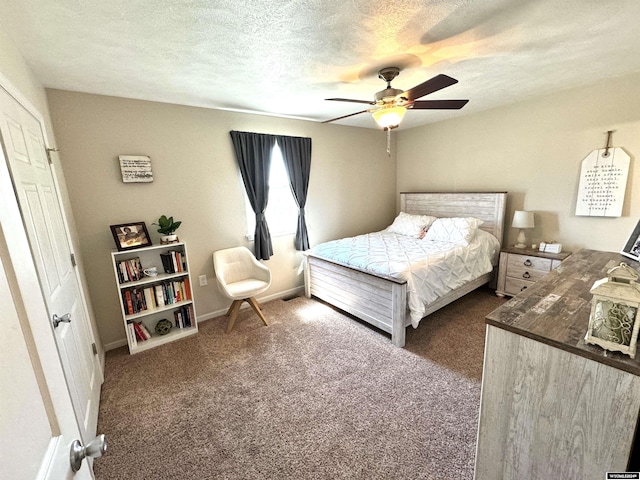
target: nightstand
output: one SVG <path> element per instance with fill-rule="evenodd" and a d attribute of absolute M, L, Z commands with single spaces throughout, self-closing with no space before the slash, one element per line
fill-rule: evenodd
<path fill-rule="evenodd" d="M 499 268 L 496 295 L 501 296 L 512 296 L 516 295 L 530 286 L 552 270 L 559 266 L 561 262 L 571 255 L 571 252 L 562 252 L 558 254 L 541 252 L 537 250 L 525 248 L 518 248 L 511 246 L 502 249 L 500 255 Z"/>

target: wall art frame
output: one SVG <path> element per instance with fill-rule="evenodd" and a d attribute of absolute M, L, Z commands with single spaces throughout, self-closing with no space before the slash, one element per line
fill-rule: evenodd
<path fill-rule="evenodd" d="M 630 236 L 627 242 L 620 253 L 628 257 L 637 261 L 640 261 L 640 222 L 639 220 L 636 226 Z"/>
<path fill-rule="evenodd" d="M 149 156 L 133 155 L 119 155 L 119 159 L 123 183 L 148 183 L 153 182 L 153 176 L 151 164 L 151 160 Z"/>
<path fill-rule="evenodd" d="M 132 222 L 124 224 L 112 225 L 110 227 L 118 251 L 132 250 L 138 248 L 147 247 L 152 245 L 148 231 L 144 222 Z"/>

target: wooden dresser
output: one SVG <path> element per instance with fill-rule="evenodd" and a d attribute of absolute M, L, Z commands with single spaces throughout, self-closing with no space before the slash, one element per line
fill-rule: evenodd
<path fill-rule="evenodd" d="M 606 276 L 607 270 L 623 261 L 640 272 L 640 264 L 617 253 L 581 250 L 568 258 L 557 268 L 489 315 L 486 320 L 487 327 L 475 474 L 475 480 L 520 479 L 604 479 L 607 472 L 638 471 L 638 441 L 634 443 L 640 410 L 640 355 L 633 359 L 618 352 L 608 352 L 597 346 L 585 344 L 584 339 L 587 330 L 592 296 L 589 291 L 595 281 Z"/>
<path fill-rule="evenodd" d="M 562 252 L 558 254 L 541 252 L 537 250 L 522 248 L 517 248 L 512 246 L 501 249 L 496 294 L 499 296 L 514 296 L 529 287 L 552 270 L 558 267 L 562 261 L 568 257 L 572 252 Z"/>

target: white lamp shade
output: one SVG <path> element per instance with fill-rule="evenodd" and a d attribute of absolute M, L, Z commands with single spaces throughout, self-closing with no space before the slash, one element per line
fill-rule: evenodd
<path fill-rule="evenodd" d="M 522 229 L 533 228 L 535 227 L 534 218 L 534 213 L 527 211 L 515 211 L 513 218 L 512 227 Z"/>
<path fill-rule="evenodd" d="M 401 122 L 407 110 L 405 106 L 398 106 L 391 105 L 385 106 L 371 113 L 374 119 L 381 128 L 393 128 L 398 126 Z"/>

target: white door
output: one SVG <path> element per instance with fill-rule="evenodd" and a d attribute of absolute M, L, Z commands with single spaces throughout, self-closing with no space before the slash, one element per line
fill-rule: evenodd
<path fill-rule="evenodd" d="M 69 238 L 52 171 L 47 159 L 42 125 L 39 120 L 17 101 L 4 89 L 0 87 L 0 137 L 8 163 L 23 222 L 40 282 L 40 287 L 47 306 L 50 323 L 55 315 L 71 320 L 52 327 L 83 441 L 88 442 L 95 438 L 102 374 L 98 359 L 93 350 L 93 338 L 86 307 L 81 294 L 79 280 L 72 262 Z"/>
<path fill-rule="evenodd" d="M 65 392 L 53 392 L 47 387 L 53 376 L 50 363 L 48 371 L 42 365 L 42 357 L 34 346 L 35 342 L 31 334 L 28 319 L 19 316 L 18 310 L 24 311 L 23 305 L 12 302 L 10 292 L 15 293 L 19 292 L 16 279 L 12 274 L 12 265 L 5 245 L 0 245 L 0 291 L 5 292 L 3 300 L 0 304 L 0 317 L 2 321 L 2 334 L 0 338 L 0 442 L 0 456 L 4 478 L 15 480 L 30 480 L 34 479 L 57 480 L 61 479 L 90 480 L 92 476 L 86 461 L 74 477 L 70 464 L 69 456 L 71 443 L 80 436 L 69 394 L 64 402 Z M 56 358 L 53 363 L 58 363 L 59 379 L 64 382 L 63 373 Z M 44 301 L 40 295 L 41 313 L 46 316 Z M 50 338 L 52 354 L 56 355 L 54 339 Z M 6 275 L 7 270 L 12 277 L 11 286 Z M 20 295 L 14 295 L 20 303 Z"/>
<path fill-rule="evenodd" d="M 0 148 L 0 290 L 1 294 L 0 315 L 2 330 L 0 337 L 0 461 L 2 478 L 17 480 L 90 480 L 92 476 L 89 464 L 85 461 L 75 477 L 70 464 L 70 451 L 73 441 L 80 438 L 80 432 L 50 323 L 46 306 L 13 189 L 5 156 Z"/>

